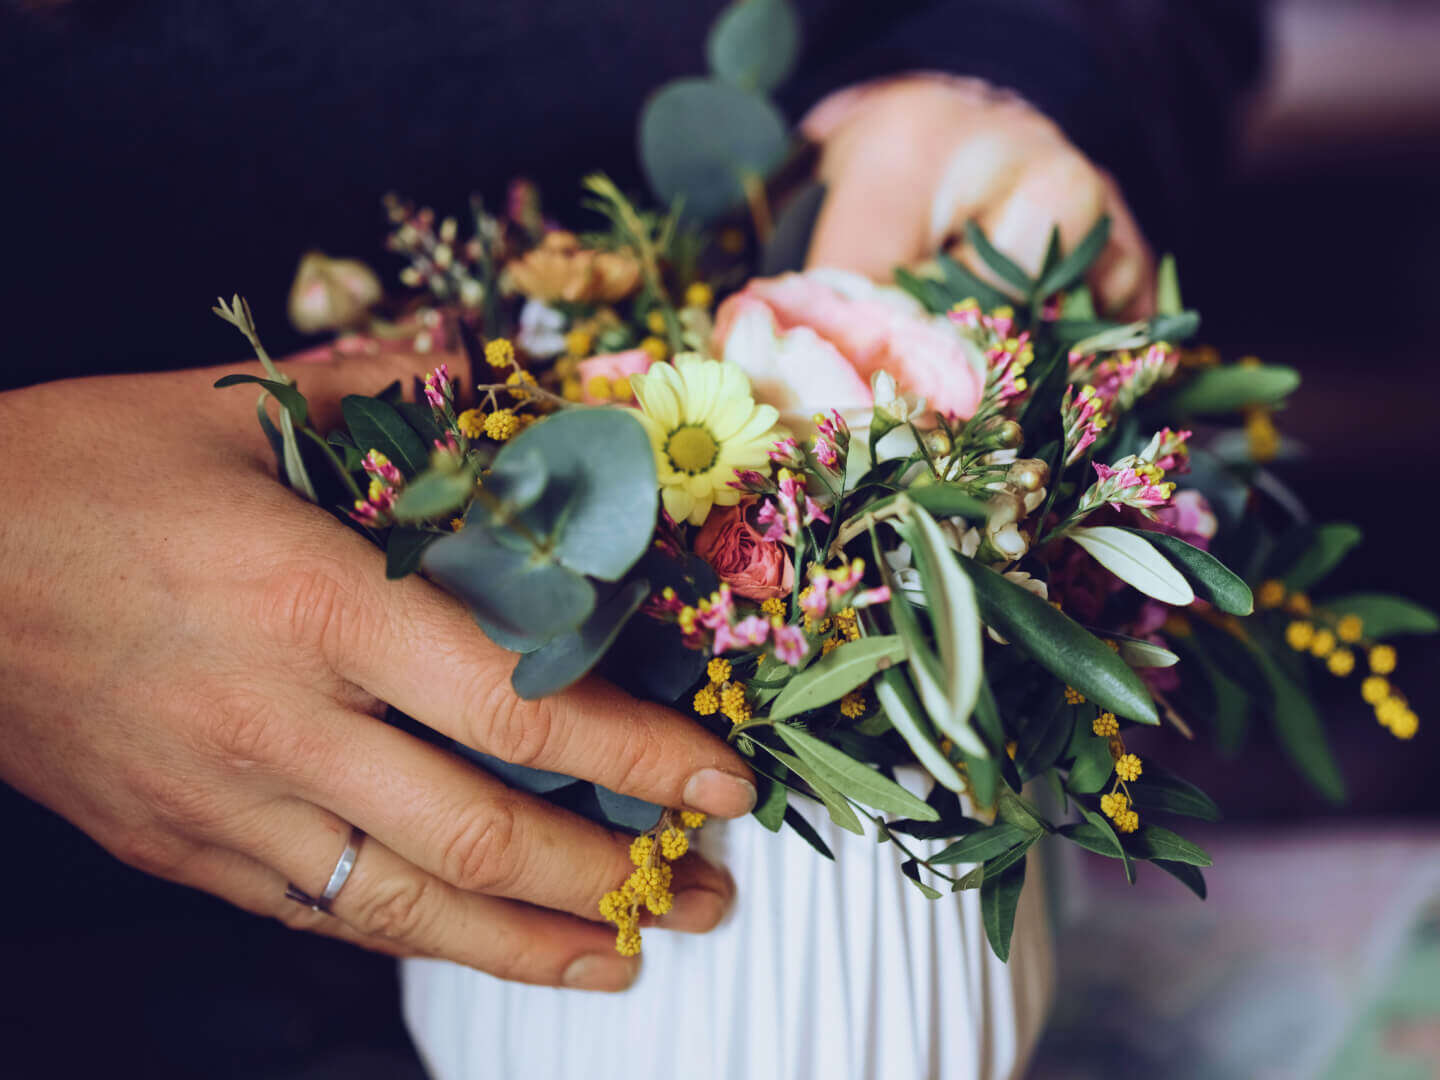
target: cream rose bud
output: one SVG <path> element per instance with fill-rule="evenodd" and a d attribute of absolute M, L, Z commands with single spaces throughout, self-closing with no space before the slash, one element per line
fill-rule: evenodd
<path fill-rule="evenodd" d="M 797 431 L 808 429 L 815 414 L 837 408 L 857 431 L 868 423 L 869 413 L 882 408 L 890 419 L 902 424 L 927 407 L 963 419 L 972 416 L 983 391 L 986 363 L 979 349 L 946 318 L 928 314 L 914 298 L 894 287 L 878 285 L 856 274 L 831 269 L 754 280 L 720 306 L 716 319 L 716 353 L 742 368 L 750 378 L 758 399 L 778 408 L 786 425 Z"/>
<path fill-rule="evenodd" d="M 354 259 L 334 259 L 317 252 L 309 252 L 302 257 L 290 292 L 289 315 L 292 323 L 302 334 L 354 329 L 365 323 L 370 309 L 381 299 L 382 290 L 378 277 L 364 264 Z"/>

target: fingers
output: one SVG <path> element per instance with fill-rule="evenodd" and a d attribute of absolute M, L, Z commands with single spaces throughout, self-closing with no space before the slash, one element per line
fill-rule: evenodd
<path fill-rule="evenodd" d="M 688 808 L 724 817 L 738 817 L 752 810 L 756 795 L 749 771 L 735 751 L 693 721 L 663 707 L 639 701 L 599 679 L 589 678 L 560 694 L 537 701 L 521 700 L 508 681 L 516 657 L 487 641 L 460 604 L 416 577 L 390 584 L 374 576 L 363 633 L 344 635 L 332 660 L 338 673 L 428 726 L 468 746 L 510 762 L 592 780 L 612 790 L 674 808 Z"/>
<path fill-rule="evenodd" d="M 280 745 L 271 750 L 272 768 L 299 796 L 334 812 L 308 831 L 341 830 L 340 819 L 355 824 L 412 865 L 462 891 L 507 897 L 592 919 L 602 895 L 618 886 L 629 873 L 628 839 L 527 793 L 516 791 L 449 752 L 423 742 L 370 717 L 336 710 L 309 718 L 305 744 L 335 747 L 331 755 L 293 754 Z M 672 925 L 682 930 L 708 930 L 729 904 L 735 887 L 724 872 L 696 858 L 677 868 L 674 892 L 697 891 L 686 913 Z M 215 833 L 216 841 L 247 851 L 266 841 L 268 832 L 289 827 L 290 816 L 277 816 L 267 807 L 259 814 L 239 812 L 227 816 L 235 831 Z"/>
<path fill-rule="evenodd" d="M 1062 250 L 1071 250 L 1100 217 L 1103 209 L 1104 191 L 1100 179 L 1088 162 L 1079 154 L 1062 150 L 1030 164 L 1013 188 L 1000 200 L 986 208 L 980 216 L 980 223 L 994 246 L 1008 255 L 1032 276 L 1040 271 L 1053 227 L 1059 229 Z"/>
<path fill-rule="evenodd" d="M 1110 242 L 1087 275 L 1101 311 L 1115 313 L 1126 319 L 1147 318 L 1155 312 L 1155 258 L 1113 179 L 1102 175 L 1105 186 L 1105 211 L 1111 218 Z"/>

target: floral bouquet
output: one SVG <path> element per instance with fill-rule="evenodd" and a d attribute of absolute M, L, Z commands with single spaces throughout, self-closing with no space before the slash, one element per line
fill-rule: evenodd
<path fill-rule="evenodd" d="M 970 226 L 973 268 L 947 256 L 884 287 L 846 273 L 821 271 L 747 280 L 743 237 L 689 228 L 677 213 L 643 213 L 603 176 L 586 183 L 605 229 L 579 237 L 548 224 L 530 187 L 517 184 L 503 217 L 476 208 L 474 236 L 461 242 L 457 221 L 389 201 L 409 306 L 373 332 L 413 336 L 416 349 L 462 346 L 483 382 L 461 386 L 445 364 L 424 375 L 413 402 L 399 388 L 343 400 L 344 428 L 314 431 L 300 389 L 284 377 L 227 376 L 216 385 L 261 384 L 260 416 L 287 482 L 381 546 L 390 578 L 419 572 L 466 603 L 483 633 L 518 656 L 511 681 L 525 699 L 553 694 L 595 670 L 639 695 L 684 709 L 747 756 L 761 789 L 754 815 L 770 831 L 789 827 L 831 854 L 795 802 L 815 799 L 838 826 L 899 847 L 903 872 L 926 896 L 978 888 L 988 942 L 1005 959 L 1030 847 L 1046 836 L 1115 860 L 1128 879 L 1147 861 L 1204 897 L 1207 853 L 1168 826 L 1183 818 L 1216 820 L 1220 809 L 1197 786 L 1164 768 L 1163 726 L 1237 751 L 1251 723 L 1269 723 L 1296 765 L 1327 798 L 1343 799 L 1343 780 L 1307 686 L 1316 675 L 1352 680 L 1393 737 L 1411 739 L 1418 720 L 1393 682 L 1393 636 L 1436 630 L 1432 614 L 1391 595 L 1313 596 L 1360 535 L 1349 524 L 1310 524 L 1262 467 L 1278 448 L 1271 414 L 1299 384 L 1295 371 L 1188 347 L 1199 318 L 1182 306 L 1173 261 L 1162 263 L 1155 317 L 1122 324 L 1096 317 L 1083 276 L 1106 242 L 1106 220 L 1067 253 L 1055 238 L 1038 274 L 1027 274 Z M 638 914 L 668 910 L 670 869 L 703 819 L 460 749 L 511 783 L 633 834 L 634 873 L 602 902 L 622 953 L 639 951 Z M 317 259 L 301 268 L 294 311 L 363 313 L 378 293 L 361 267 Z M 238 298 L 216 310 L 249 338 L 268 368 L 248 306 Z M 926 857 L 915 841 L 951 841 Z"/>

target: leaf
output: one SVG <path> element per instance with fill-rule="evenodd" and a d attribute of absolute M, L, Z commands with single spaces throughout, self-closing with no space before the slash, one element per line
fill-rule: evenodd
<path fill-rule="evenodd" d="M 897 267 L 893 273 L 894 282 L 898 287 L 918 301 L 930 314 L 942 315 L 948 311 L 952 304 L 952 297 L 943 283 L 932 278 L 916 274 L 902 267 Z"/>
<path fill-rule="evenodd" d="M 1002 874 L 1014 864 L 1023 860 L 1040 834 L 1029 834 L 1024 841 L 1002 854 L 993 858 L 977 869 L 983 872 L 986 877 L 996 877 Z"/>
<path fill-rule="evenodd" d="M 318 501 L 317 493 L 309 476 L 299 447 L 294 420 L 291 413 L 287 410 L 279 412 L 279 423 L 282 441 L 282 463 L 290 487 L 313 503 Z"/>
<path fill-rule="evenodd" d="M 1343 776 L 1326 738 L 1320 718 L 1309 699 L 1262 648 L 1252 645 L 1249 651 L 1261 673 L 1269 684 L 1273 722 L 1283 748 L 1300 771 L 1323 796 L 1334 803 L 1343 802 L 1346 796 Z"/>
<path fill-rule="evenodd" d="M 1022 781 L 1026 781 L 1044 772 L 1054 764 L 1069 742 L 1073 731 L 1073 710 L 1061 706 L 1062 687 L 1052 683 L 1053 691 L 1048 700 L 1034 711 L 1027 722 L 1016 734 L 1017 750 L 1015 761 Z"/>
<path fill-rule="evenodd" d="M 791 197 L 777 217 L 771 236 L 762 253 L 760 276 L 773 277 L 789 272 L 803 271 L 811 239 L 826 193 L 826 186 L 817 182 L 809 182 Z"/>
<path fill-rule="evenodd" d="M 1084 824 L 1069 827 L 1072 831 L 1068 835 L 1070 839 L 1088 850 L 1106 856 L 1120 859 L 1127 882 L 1133 885 L 1136 877 L 1135 867 L 1132 859 L 1112 825 L 1105 817 L 1081 803 L 1077 803 L 1085 820 Z M 1063 826 L 1061 832 L 1066 832 Z"/>
<path fill-rule="evenodd" d="M 445 433 L 435 421 L 433 412 L 428 405 L 401 400 L 393 404 L 396 409 L 427 446 L 432 446 L 436 440 L 444 442 Z"/>
<path fill-rule="evenodd" d="M 763 777 L 758 778 L 762 783 L 763 791 L 752 814 L 768 831 L 779 832 L 786 813 L 788 801 L 788 790 L 783 783 Z"/>
<path fill-rule="evenodd" d="M 981 863 L 1005 852 L 1033 835 L 1022 828 L 1002 822 L 970 833 L 948 846 L 929 860 L 934 865 L 948 865 L 962 863 Z"/>
<path fill-rule="evenodd" d="M 393 508 L 393 515 L 397 521 L 413 523 L 446 517 L 463 508 L 475 489 L 475 478 L 468 468 L 436 468 L 432 467 L 419 474 L 401 490 Z"/>
<path fill-rule="evenodd" d="M 390 530 L 386 540 L 386 578 L 393 580 L 400 579 L 418 570 L 422 556 L 427 546 L 440 535 L 430 531 L 397 526 Z"/>
<path fill-rule="evenodd" d="M 797 810 L 793 807 L 786 807 L 783 816 L 783 820 L 822 856 L 833 861 L 835 857 L 831 850 L 808 820 Z"/>
<path fill-rule="evenodd" d="M 981 692 L 977 700 L 975 719 L 987 743 L 995 749 L 985 757 L 969 755 L 964 756 L 972 797 L 981 806 L 995 806 L 1001 770 L 1001 762 L 1010 762 L 1003 752 L 1004 736 L 1001 719 L 996 703 L 987 683 L 982 682 Z"/>
<path fill-rule="evenodd" d="M 1293 368 L 1275 365 L 1230 365 L 1201 369 L 1170 398 L 1171 407 L 1180 414 L 1213 414 L 1234 412 L 1249 406 L 1277 404 L 1294 391 L 1300 384 L 1300 374 Z"/>
<path fill-rule="evenodd" d="M 1108 215 L 1102 215 L 1070 253 L 1044 275 L 1035 289 L 1034 296 L 1043 300 L 1079 281 L 1105 248 L 1110 235 L 1111 221 Z"/>
<path fill-rule="evenodd" d="M 1324 579 L 1363 538 L 1363 534 L 1357 526 L 1345 523 L 1328 523 L 1310 527 L 1306 530 L 1302 549 L 1286 566 L 1280 551 L 1272 562 L 1272 573 L 1276 573 L 1290 591 L 1305 591 Z"/>
<path fill-rule="evenodd" d="M 497 543 L 476 523 L 459 532 L 443 536 L 429 545 L 422 559 L 422 566 L 432 579 L 486 618 L 512 631 L 549 638 L 576 628 L 589 616 L 595 605 L 595 590 L 585 578 L 562 566 L 541 561 Z"/>
<path fill-rule="evenodd" d="M 301 392 L 293 385 L 247 374 L 236 373 L 221 377 L 213 384 L 214 388 L 222 388 L 243 384 L 255 384 L 261 386 L 271 393 L 289 413 L 295 424 L 302 425 L 306 422 L 308 411 L 307 401 Z"/>
<path fill-rule="evenodd" d="M 1074 759 L 1066 779 L 1066 786 L 1069 791 L 1079 794 L 1092 794 L 1099 791 L 1109 779 L 1113 766 L 1113 761 L 1109 750 L 1108 739 L 1093 734 L 1092 723 L 1085 710 L 1078 710 L 1071 742 L 1068 752 Z"/>
<path fill-rule="evenodd" d="M 1112 573 L 1146 595 L 1172 606 L 1182 607 L 1194 602 L 1194 593 L 1184 576 L 1171 562 L 1144 539 L 1129 530 L 1113 526 L 1072 527 L 1064 535 L 1078 544 Z"/>
<path fill-rule="evenodd" d="M 917 859 L 911 858 L 902 863 L 901 868 L 902 873 L 930 900 L 938 899 L 942 894 L 921 879 L 919 865 Z"/>
<path fill-rule="evenodd" d="M 900 669 L 892 668 L 881 673 L 874 683 L 874 689 L 880 706 L 927 772 L 938 782 L 952 791 L 960 792 L 966 789 L 965 780 L 936 743 L 930 722 L 923 712 L 907 677 Z"/>
<path fill-rule="evenodd" d="M 1177 343 L 1190 338 L 1197 333 L 1200 323 L 1199 314 L 1193 310 L 1185 310 L 1172 315 L 1160 314 L 1152 318 L 1147 325 L 1147 335 L 1150 341 Z"/>
<path fill-rule="evenodd" d="M 973 298 L 981 308 L 987 311 L 1010 304 L 1011 298 L 978 277 L 962 264 L 947 254 L 940 254 L 937 260 L 946 286 L 953 296 L 954 303 Z"/>
<path fill-rule="evenodd" d="M 712 220 L 745 200 L 743 176 L 766 177 L 783 159 L 790 145 L 784 120 L 775 107 L 764 98 L 717 79 L 688 78 L 669 82 L 650 97 L 642 111 L 639 130 L 640 157 L 648 181 L 661 202 L 670 203 L 682 198 L 685 215 L 703 221 Z"/>
<path fill-rule="evenodd" d="M 808 785 L 826 808 L 832 822 L 838 826 L 857 835 L 865 835 L 858 818 L 842 794 L 806 762 L 789 753 L 777 750 L 757 741 L 758 745 Z"/>
<path fill-rule="evenodd" d="M 1169 668 L 1179 662 L 1179 657 L 1168 649 L 1150 642 L 1116 634 L 1111 637 L 1117 644 L 1121 658 L 1133 668 Z"/>
<path fill-rule="evenodd" d="M 978 224 L 972 220 L 966 222 L 964 230 L 967 241 L 975 248 L 980 257 L 992 272 L 1000 279 L 1015 288 L 1021 296 L 1029 296 L 1034 288 L 1034 282 L 1027 273 L 1012 260 L 994 247 Z"/>
<path fill-rule="evenodd" d="M 988 752 L 968 722 L 977 698 L 983 672 L 981 627 L 974 589 L 933 518 L 920 506 L 910 509 L 904 533 L 910 541 L 925 589 L 936 640 L 947 710 L 929 716 L 936 728 L 966 752 L 980 755 Z"/>
<path fill-rule="evenodd" d="M 905 491 L 906 497 L 933 515 L 941 517 L 961 516 L 976 522 L 984 522 L 988 516 L 990 504 L 969 494 L 961 485 L 938 483 L 918 483 Z"/>
<path fill-rule="evenodd" d="M 1146 688 L 1128 666 L 1102 642 L 1045 601 L 984 566 L 964 558 L 958 563 L 968 572 L 974 585 L 982 619 L 1022 648 L 1047 670 L 1105 709 L 1138 722 L 1155 725 L 1160 721 Z"/>
<path fill-rule="evenodd" d="M 1025 876 L 1025 862 L 1022 858 L 995 878 L 987 871 L 980 891 L 982 920 L 987 938 L 995 954 L 1002 962 L 1008 961 L 1016 909 L 1023 888 Z"/>
<path fill-rule="evenodd" d="M 1169 830 L 1158 826 L 1146 825 L 1123 841 L 1127 849 L 1139 857 L 1147 859 L 1159 859 L 1204 867 L 1212 865 L 1212 859 L 1204 849 Z"/>
<path fill-rule="evenodd" d="M 542 461 L 546 483 L 543 495 L 518 516 L 532 531 L 551 537 L 557 560 L 572 570 L 608 581 L 620 580 L 649 548 L 659 502 L 653 450 L 642 426 L 627 411 L 607 408 L 565 409 L 533 425 L 506 443 L 496 456 L 495 467 L 511 486 L 506 493 L 520 501 L 518 480 L 535 461 Z"/>
<path fill-rule="evenodd" d="M 1179 315 L 1184 311 L 1179 286 L 1176 262 L 1173 254 L 1167 253 L 1161 259 L 1157 274 L 1156 313 L 1162 316 L 1172 316 Z"/>
<path fill-rule="evenodd" d="M 838 749 L 798 727 L 778 723 L 773 730 L 814 772 L 848 798 L 879 811 L 925 821 L 939 820 L 939 813 L 933 807 L 869 766 L 856 761 Z"/>
<path fill-rule="evenodd" d="M 1243 616 L 1253 613 L 1253 597 L 1250 589 L 1242 578 L 1209 553 L 1166 533 L 1139 529 L 1126 529 L 1159 549 L 1174 566 L 1190 581 L 1199 595 L 1226 613 Z"/>
<path fill-rule="evenodd" d="M 1171 813 L 1210 822 L 1220 821 L 1221 815 L 1220 807 L 1199 788 L 1177 775 L 1147 763 L 1141 778 L 1127 786 L 1134 806 L 1141 810 Z"/>
<path fill-rule="evenodd" d="M 499 777 L 510 787 L 536 794 L 546 794 L 576 782 L 575 778 L 565 774 L 514 764 L 456 743 L 454 747 L 468 758 Z"/>
<path fill-rule="evenodd" d="M 1251 696 L 1215 663 L 1193 632 L 1189 637 L 1172 642 L 1185 654 L 1186 660 L 1199 667 L 1209 686 L 1213 700 L 1213 711 L 1210 717 L 1218 748 L 1222 754 L 1236 755 L 1244 745 L 1252 703 Z"/>
<path fill-rule="evenodd" d="M 798 16 L 788 0 L 744 0 L 728 6 L 713 23 L 706 44 L 706 55 L 711 71 L 720 79 L 746 90 L 769 93 L 786 80 L 799 57 L 801 30 Z"/>
<path fill-rule="evenodd" d="M 522 699 L 533 700 L 559 692 L 586 674 L 601 659 L 623 627 L 650 594 L 649 583 L 642 579 L 627 581 L 606 601 L 597 605 L 591 615 L 576 629 L 558 636 L 536 650 L 527 652 L 518 661 L 511 678 L 512 686 Z"/>
<path fill-rule="evenodd" d="M 408 476 L 413 476 L 425 469 L 429 460 L 428 448 L 395 408 L 376 398 L 357 395 L 348 395 L 342 399 L 342 411 L 346 424 L 357 447 L 363 451 L 376 450 L 387 458 Z"/>
<path fill-rule="evenodd" d="M 781 720 L 835 701 L 866 682 L 875 674 L 905 659 L 905 648 L 902 640 L 897 634 L 867 637 L 841 645 L 789 680 L 770 707 L 769 716 L 771 720 Z"/>
<path fill-rule="evenodd" d="M 596 784 L 592 788 L 606 821 L 611 825 L 637 832 L 653 828 L 658 822 L 664 811 L 663 807 L 634 797 L 615 792 Z"/>
<path fill-rule="evenodd" d="M 1173 861 L 1165 859 L 1151 859 L 1152 864 L 1162 870 L 1172 875 L 1203 900 L 1207 898 L 1207 886 L 1202 872 L 1196 867 L 1187 863 Z"/>
<path fill-rule="evenodd" d="M 1400 597 L 1377 593 L 1353 593 L 1327 601 L 1323 605 L 1326 610 L 1337 616 L 1354 615 L 1361 619 L 1364 634 L 1367 639 L 1378 640 L 1409 634 L 1430 634 L 1440 630 L 1440 619 L 1430 610 Z"/>

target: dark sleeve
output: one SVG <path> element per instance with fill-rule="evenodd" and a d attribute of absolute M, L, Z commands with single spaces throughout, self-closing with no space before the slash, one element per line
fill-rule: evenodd
<path fill-rule="evenodd" d="M 806 55 L 785 100 L 797 114 L 830 91 L 871 78 L 924 69 L 977 77 L 1017 92 L 1061 125 L 1078 147 L 1115 176 L 1152 240 L 1169 240 L 1198 195 L 1221 174 L 1228 156 L 1236 107 L 1259 76 L 1264 58 L 1263 0 L 885 0 L 800 0 L 806 31 Z"/>

